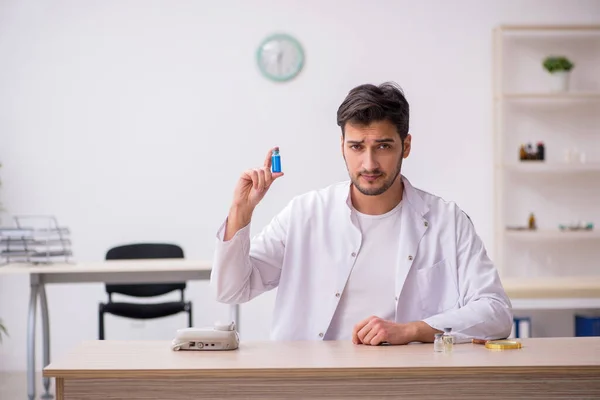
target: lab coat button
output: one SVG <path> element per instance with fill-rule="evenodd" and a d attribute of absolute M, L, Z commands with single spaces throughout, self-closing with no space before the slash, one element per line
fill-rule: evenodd
<path fill-rule="evenodd" d="M 426 227 L 428 227 L 428 223 L 426 220 L 424 223 L 425 228 Z"/>
<path fill-rule="evenodd" d="M 325 335 L 323 333 L 319 333 L 319 337 L 323 338 L 322 337 Z"/>
<path fill-rule="evenodd" d="M 413 260 L 413 256 L 411 255 L 409 255 L 408 258 L 408 260 L 412 261 Z"/>
<path fill-rule="evenodd" d="M 395 301 L 398 301 L 398 297 L 395 297 Z"/>
<path fill-rule="evenodd" d="M 339 292 L 334 295 L 338 298 L 340 297 L 340 293 Z"/>
<path fill-rule="evenodd" d="M 352 252 L 351 255 L 352 257 L 356 257 L 356 253 L 354 252 Z"/>

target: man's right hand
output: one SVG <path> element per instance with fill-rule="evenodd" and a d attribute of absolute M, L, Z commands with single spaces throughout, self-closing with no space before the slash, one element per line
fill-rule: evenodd
<path fill-rule="evenodd" d="M 270 149 L 267 155 L 262 168 L 248 170 L 243 172 L 235 187 L 233 202 L 228 217 L 224 240 L 228 241 L 241 229 L 250 223 L 253 211 L 265 195 L 273 182 L 278 178 L 284 175 L 283 173 L 271 173 L 271 159 L 272 151 L 278 149 L 278 147 Z"/>

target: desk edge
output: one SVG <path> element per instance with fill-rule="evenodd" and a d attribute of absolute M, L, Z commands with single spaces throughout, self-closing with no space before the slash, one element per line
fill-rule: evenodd
<path fill-rule="evenodd" d="M 579 376 L 589 374 L 600 375 L 600 364 L 598 365 L 546 366 L 501 366 L 483 367 L 479 366 L 457 367 L 388 367 L 328 368 L 276 368 L 244 369 L 189 369 L 149 370 L 117 370 L 113 369 L 101 370 L 96 369 L 92 370 L 78 369 L 69 370 L 61 369 L 43 369 L 43 376 L 68 379 L 104 379 L 127 378 L 141 379 L 168 378 L 291 378 L 350 377 L 354 378 L 367 377 L 388 377 L 401 375 L 406 376 L 417 376 L 433 374 L 442 375 L 521 374 L 535 374 L 568 375 Z"/>

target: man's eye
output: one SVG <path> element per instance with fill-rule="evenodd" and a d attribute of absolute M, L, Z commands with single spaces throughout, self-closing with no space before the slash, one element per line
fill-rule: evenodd
<path fill-rule="evenodd" d="M 381 144 L 379 147 L 382 149 L 387 149 L 392 148 L 387 144 Z"/>
<path fill-rule="evenodd" d="M 360 150 L 361 148 L 361 146 L 359 145 L 351 145 L 351 147 L 350 145 L 351 149 L 356 150 Z"/>

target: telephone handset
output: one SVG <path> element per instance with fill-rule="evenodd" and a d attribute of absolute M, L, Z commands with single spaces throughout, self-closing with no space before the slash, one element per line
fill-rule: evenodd
<path fill-rule="evenodd" d="M 235 322 L 224 324 L 216 322 L 212 328 L 185 328 L 177 330 L 176 336 L 171 345 L 172 350 L 176 351 L 183 350 L 233 350 L 239 348 L 239 336 L 236 330 Z"/>

